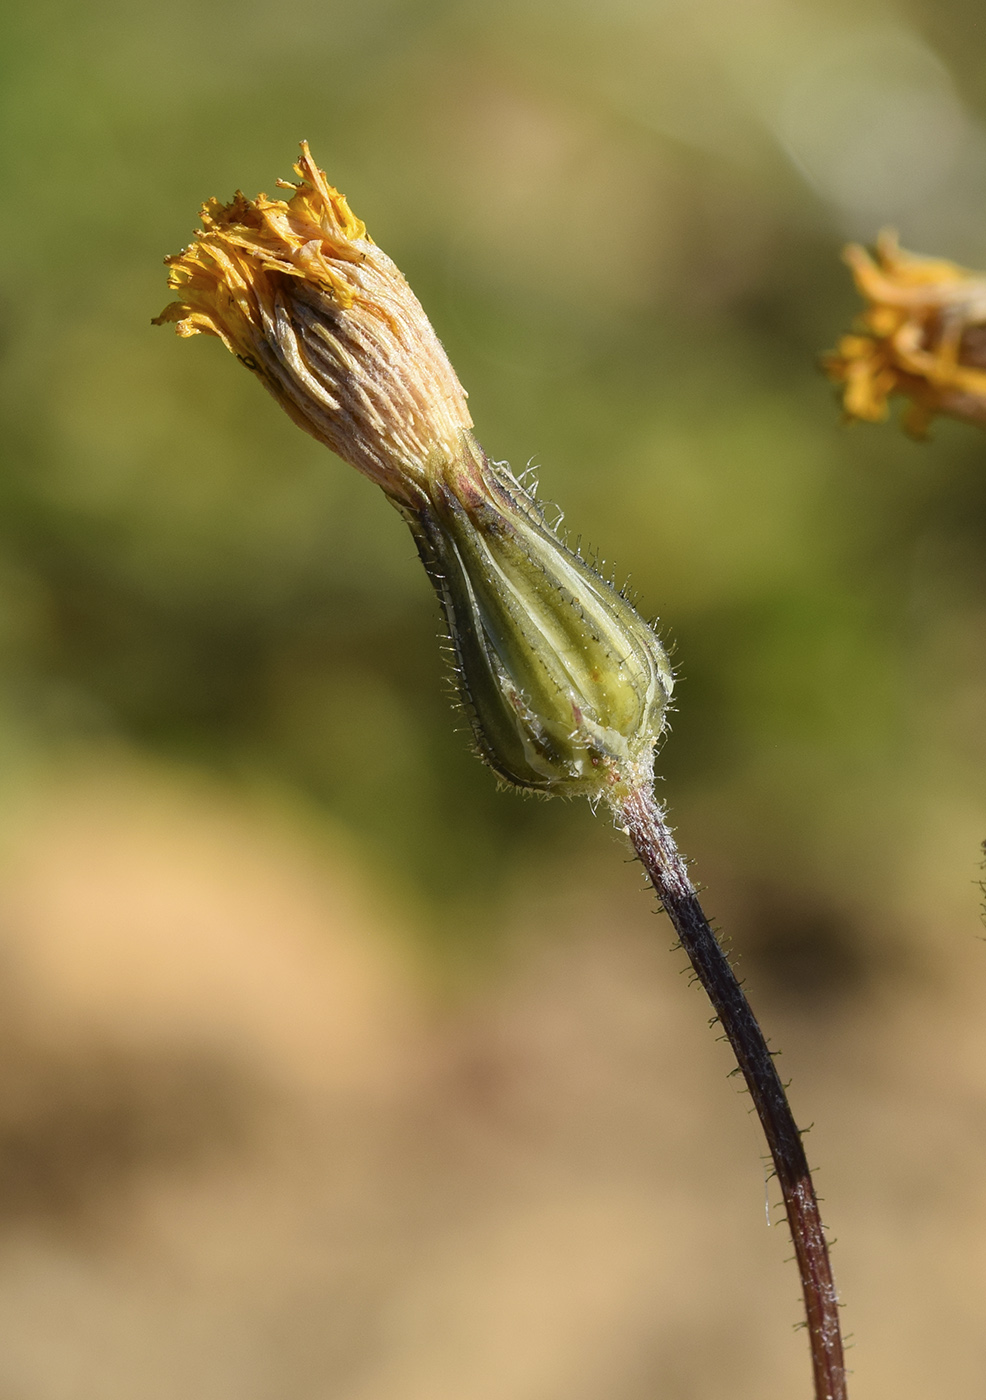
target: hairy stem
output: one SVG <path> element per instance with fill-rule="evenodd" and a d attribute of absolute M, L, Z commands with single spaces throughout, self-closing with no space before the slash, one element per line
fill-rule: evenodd
<path fill-rule="evenodd" d="M 837 1298 L 816 1195 L 800 1134 L 767 1043 L 743 991 L 703 911 L 659 805 L 649 790 L 636 790 L 615 806 L 618 821 L 626 830 L 730 1042 L 762 1124 L 784 1200 L 803 1290 L 814 1375 L 816 1400 L 847 1400 L 847 1387 Z"/>

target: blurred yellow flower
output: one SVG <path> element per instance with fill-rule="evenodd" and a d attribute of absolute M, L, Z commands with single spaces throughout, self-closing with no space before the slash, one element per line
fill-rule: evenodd
<path fill-rule="evenodd" d="M 900 394 L 912 400 L 903 425 L 912 436 L 923 437 L 933 416 L 945 413 L 986 427 L 986 275 L 970 272 L 948 261 L 915 255 L 900 249 L 894 233 L 885 230 L 877 240 L 875 260 L 861 245 L 849 245 L 843 254 L 867 305 L 853 332 L 842 337 L 836 350 L 824 356 L 823 365 L 830 378 L 844 385 L 843 406 L 847 418 L 878 422 L 888 416 L 890 396 Z"/>
<path fill-rule="evenodd" d="M 378 484 L 399 504 L 412 505 L 430 457 L 457 455 L 463 433 L 472 427 L 466 396 L 420 304 L 395 264 L 370 239 L 363 224 L 313 161 L 306 142 L 296 171 L 301 184 L 277 183 L 292 192 L 290 199 L 246 198 L 240 191 L 228 205 L 211 198 L 201 209 L 202 230 L 185 250 L 169 259 L 169 285 L 179 296 L 154 322 L 175 322 L 178 335 L 214 334 L 258 377 L 298 424 Z"/>

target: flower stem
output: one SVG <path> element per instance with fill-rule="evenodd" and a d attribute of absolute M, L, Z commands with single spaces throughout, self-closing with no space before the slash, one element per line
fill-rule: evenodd
<path fill-rule="evenodd" d="M 732 1047 L 759 1116 L 782 1191 L 803 1289 L 817 1400 L 847 1400 L 847 1387 L 837 1298 L 817 1199 L 801 1138 L 770 1050 L 739 982 L 702 909 L 662 812 L 650 789 L 637 788 L 614 805 L 618 822 L 629 836 Z"/>

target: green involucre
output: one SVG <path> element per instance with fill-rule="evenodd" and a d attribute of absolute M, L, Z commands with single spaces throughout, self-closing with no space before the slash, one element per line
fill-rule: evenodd
<path fill-rule="evenodd" d="M 507 781 L 524 788 L 600 796 L 620 782 L 651 769 L 654 746 L 662 730 L 673 679 L 667 656 L 652 629 L 616 589 L 561 543 L 545 523 L 536 504 L 505 468 L 489 461 L 471 435 L 464 435 L 461 458 L 429 463 L 427 501 L 409 520 L 422 558 L 439 595 L 455 652 L 458 684 L 481 755 Z"/>

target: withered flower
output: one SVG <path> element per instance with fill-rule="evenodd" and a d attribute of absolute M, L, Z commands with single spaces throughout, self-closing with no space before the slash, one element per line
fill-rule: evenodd
<path fill-rule="evenodd" d="M 457 680 L 480 753 L 502 777 L 521 787 L 613 797 L 648 778 L 672 685 L 671 667 L 655 634 L 624 597 L 557 537 L 537 503 L 503 464 L 491 463 L 474 437 L 464 392 L 422 308 L 395 264 L 376 245 L 302 145 L 298 185 L 278 183 L 293 192 L 288 200 L 238 194 L 227 206 L 211 199 L 202 209 L 203 230 L 182 253 L 169 259 L 171 286 L 180 296 L 155 322 L 175 322 L 179 335 L 214 334 L 258 377 L 298 424 L 382 487 L 405 517 L 442 604 L 455 651 Z"/>
<path fill-rule="evenodd" d="M 923 437 L 933 416 L 945 413 L 986 427 L 986 275 L 970 272 L 949 261 L 916 255 L 900 249 L 893 233 L 885 230 L 877 240 L 875 260 L 861 245 L 849 245 L 843 254 L 866 306 L 853 331 L 841 338 L 836 350 L 822 358 L 828 377 L 844 385 L 843 406 L 847 418 L 878 422 L 888 417 L 890 397 L 901 394 L 911 400 L 903 425 L 912 436 Z"/>
<path fill-rule="evenodd" d="M 171 263 L 170 284 L 179 297 L 157 320 L 175 322 L 179 335 L 214 334 L 254 372 L 297 423 L 381 486 L 408 523 L 443 608 L 454 647 L 458 685 L 480 753 L 506 781 L 542 792 L 580 793 L 605 802 L 636 850 L 734 1050 L 765 1132 L 786 1206 L 803 1286 L 817 1400 L 847 1400 L 838 1307 L 818 1206 L 800 1135 L 766 1041 L 701 905 L 652 789 L 654 753 L 672 688 L 671 668 L 657 636 L 623 596 L 550 528 L 535 498 L 502 463 L 490 462 L 473 435 L 465 395 L 420 305 L 395 265 L 375 245 L 304 147 L 289 199 L 209 201 L 202 210 L 203 231 Z M 884 353 L 871 333 L 865 358 Z M 879 402 L 873 391 L 856 399 L 865 406 Z"/>
<path fill-rule="evenodd" d="M 472 427 L 465 394 L 416 297 L 391 259 L 374 244 L 342 195 L 330 186 L 303 142 L 298 187 L 279 180 L 278 185 L 293 192 L 290 199 L 246 198 L 240 191 L 227 206 L 212 198 L 200 210 L 204 229 L 183 252 L 168 259 L 170 285 L 180 296 L 154 322 L 173 321 L 180 336 L 216 334 L 243 364 L 254 371 L 295 422 L 381 486 L 395 501 L 410 504 L 430 456 L 455 454 L 463 431 Z"/>

